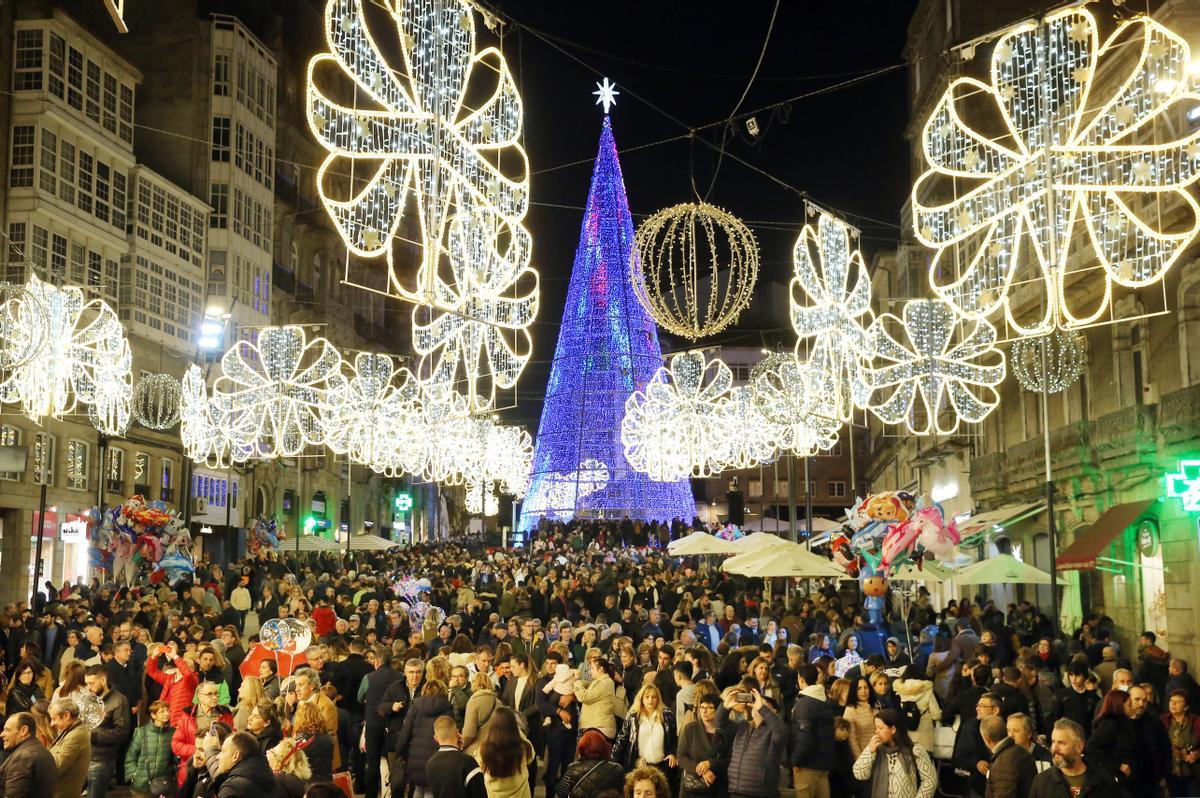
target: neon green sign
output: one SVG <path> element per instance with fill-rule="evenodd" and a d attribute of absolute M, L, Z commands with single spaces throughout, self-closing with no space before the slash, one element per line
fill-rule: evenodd
<path fill-rule="evenodd" d="M 1167 474 L 1167 496 L 1180 499 L 1184 510 L 1188 512 L 1200 512 L 1200 460 L 1180 460 L 1179 465 L 1179 470 L 1174 473 Z"/>
<path fill-rule="evenodd" d="M 400 512 L 406 512 L 412 509 L 413 504 L 411 495 L 406 493 L 396 495 L 394 502 L 396 510 Z"/>

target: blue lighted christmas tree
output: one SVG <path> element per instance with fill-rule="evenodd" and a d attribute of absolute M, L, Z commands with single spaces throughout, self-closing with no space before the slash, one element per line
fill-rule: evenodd
<path fill-rule="evenodd" d="M 612 97 L 601 94 L 605 115 L 591 185 L 536 441 L 530 489 L 523 502 L 519 530 L 534 528 L 541 517 L 565 520 L 574 517 L 671 521 L 676 516 L 689 523 L 695 514 L 689 481 L 657 482 L 634 470 L 625 459 L 620 429 L 627 397 L 647 383 L 663 363 L 655 325 L 635 297 L 628 273 L 634 231 L 607 107 Z"/>

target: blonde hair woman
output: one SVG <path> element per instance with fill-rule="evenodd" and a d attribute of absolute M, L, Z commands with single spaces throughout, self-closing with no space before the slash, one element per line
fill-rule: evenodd
<path fill-rule="evenodd" d="M 643 685 L 633 700 L 631 709 L 624 719 L 613 749 L 612 758 L 628 771 L 640 765 L 653 765 L 657 767 L 676 767 L 677 730 L 673 714 L 665 705 L 660 690 L 652 682 Z"/>
<path fill-rule="evenodd" d="M 313 776 L 305 752 L 299 748 L 292 739 L 284 739 L 279 743 L 267 751 L 266 756 L 269 766 L 275 775 L 280 793 L 288 798 L 301 798 L 305 791 L 305 785 Z"/>
<path fill-rule="evenodd" d="M 448 658 L 441 656 L 435 656 L 426 663 L 425 670 L 425 682 L 438 681 L 449 685 L 451 668 Z"/>
<path fill-rule="evenodd" d="M 234 717 L 234 726 L 236 731 L 245 733 L 250 714 L 261 703 L 269 701 L 261 680 L 256 676 L 244 677 L 237 694 L 237 702 Z"/>
<path fill-rule="evenodd" d="M 322 717 L 316 705 L 308 702 L 300 702 L 296 707 L 291 738 L 299 749 L 305 751 L 313 779 L 317 781 L 331 781 L 333 772 L 334 744 L 333 738 L 327 731 Z"/>
<path fill-rule="evenodd" d="M 465 707 L 462 740 L 464 752 L 473 756 L 477 754 L 483 734 L 501 703 L 494 690 L 490 674 L 480 671 L 473 676 L 471 683 L 472 693 Z"/>

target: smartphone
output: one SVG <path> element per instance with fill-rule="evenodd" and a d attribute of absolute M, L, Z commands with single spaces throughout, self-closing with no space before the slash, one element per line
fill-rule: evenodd
<path fill-rule="evenodd" d="M 752 693 L 744 691 L 735 692 L 734 699 L 736 703 L 753 703 L 754 697 Z"/>

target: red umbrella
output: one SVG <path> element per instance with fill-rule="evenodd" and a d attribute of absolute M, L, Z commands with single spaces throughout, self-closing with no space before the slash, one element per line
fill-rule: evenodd
<path fill-rule="evenodd" d="M 304 653 L 292 654 L 285 652 L 273 652 L 269 650 L 260 643 L 255 643 L 250 650 L 240 666 L 242 676 L 258 676 L 260 663 L 265 660 L 271 660 L 276 662 L 278 666 L 278 674 L 280 678 L 287 678 L 298 666 L 307 665 L 307 660 Z"/>

